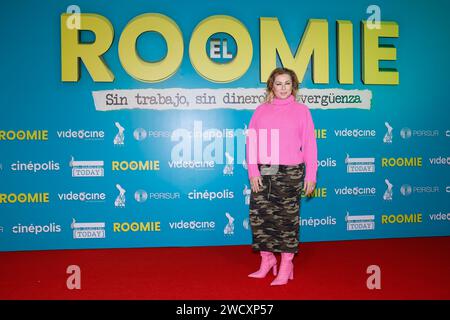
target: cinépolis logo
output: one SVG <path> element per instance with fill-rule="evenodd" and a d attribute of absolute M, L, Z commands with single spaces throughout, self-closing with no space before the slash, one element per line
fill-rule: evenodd
<path fill-rule="evenodd" d="M 41 233 L 60 233 L 62 230 L 61 226 L 53 222 L 46 225 L 37 225 L 33 224 L 25 225 L 20 224 L 20 223 L 12 227 L 12 232 L 15 234 L 31 234 L 38 235 Z"/>
<path fill-rule="evenodd" d="M 320 160 L 318 160 L 318 167 L 336 167 L 337 165 L 337 161 L 331 157 L 328 157 L 328 158 Z"/>
<path fill-rule="evenodd" d="M 351 158 L 348 153 L 345 159 L 345 163 L 347 164 L 347 173 L 371 173 L 375 172 L 375 158 L 372 157 L 368 158 Z"/>
<path fill-rule="evenodd" d="M 25 141 L 47 141 L 48 139 L 48 130 L 0 130 L 0 141 L 5 140 L 14 141 L 12 140 Z"/>
<path fill-rule="evenodd" d="M 22 171 L 32 172 L 34 173 L 44 171 L 59 171 L 60 169 L 60 165 L 59 163 L 52 160 L 42 163 L 38 163 L 30 161 L 29 162 L 25 162 L 17 161 L 15 162 L 10 165 L 11 171 L 15 172 Z"/>
<path fill-rule="evenodd" d="M 199 191 L 195 189 L 194 190 L 190 192 L 189 191 L 187 195 L 188 199 L 193 200 L 207 200 L 212 201 L 216 199 L 233 199 L 234 197 L 234 192 L 227 189 L 220 191 L 207 191 L 209 190 Z"/>
<path fill-rule="evenodd" d="M 0 204 L 14 204 L 18 203 L 22 204 L 27 203 L 49 203 L 50 201 L 48 192 L 43 192 L 45 193 L 0 193 Z"/>

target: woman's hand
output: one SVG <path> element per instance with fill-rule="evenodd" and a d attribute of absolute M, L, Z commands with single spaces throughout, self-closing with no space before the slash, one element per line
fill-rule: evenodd
<path fill-rule="evenodd" d="M 259 188 L 263 186 L 263 180 L 261 176 L 250 177 L 251 190 L 254 192 L 258 192 L 262 189 Z"/>
<path fill-rule="evenodd" d="M 303 190 L 305 194 L 305 196 L 308 196 L 313 193 L 314 189 L 315 189 L 316 183 L 311 181 L 305 181 Z"/>

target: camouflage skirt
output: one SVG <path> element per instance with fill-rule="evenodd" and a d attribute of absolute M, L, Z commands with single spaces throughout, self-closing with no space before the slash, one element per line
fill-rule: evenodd
<path fill-rule="evenodd" d="M 250 205 L 250 223 L 252 231 L 252 248 L 257 251 L 284 252 L 297 253 L 299 241 L 300 199 L 304 183 L 305 169 L 304 163 L 296 165 L 281 165 L 277 166 L 263 165 L 258 165 L 263 179 L 263 185 L 258 192 L 251 192 Z"/>

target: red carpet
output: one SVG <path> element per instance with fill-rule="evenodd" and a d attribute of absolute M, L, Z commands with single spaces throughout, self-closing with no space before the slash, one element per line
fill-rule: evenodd
<path fill-rule="evenodd" d="M 270 287 L 273 276 L 269 276 L 265 279 L 249 279 L 246 275 L 259 267 L 259 255 L 252 253 L 250 246 L 174 248 L 69 250 L 14 252 L 0 252 L 0 299 L 99 299 L 218 300 L 256 300 L 345 299 L 450 299 L 450 237 L 390 239 L 307 243 L 301 244 L 300 254 L 294 258 L 295 279 L 284 286 Z M 78 265 L 81 269 L 81 289 L 69 290 L 65 284 L 69 275 L 65 272 L 69 265 Z M 381 289 L 369 290 L 365 284 L 369 275 L 366 270 L 369 265 L 378 265 L 381 269 Z"/>

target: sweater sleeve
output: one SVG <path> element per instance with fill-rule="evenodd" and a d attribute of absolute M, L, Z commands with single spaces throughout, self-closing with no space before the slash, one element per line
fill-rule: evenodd
<path fill-rule="evenodd" d="M 257 126 L 258 108 L 252 116 L 248 127 L 246 141 L 246 160 L 248 168 L 248 173 L 249 179 L 256 176 L 260 176 L 260 174 L 257 161 L 258 161 L 258 124 Z"/>
<path fill-rule="evenodd" d="M 306 106 L 305 119 L 305 124 L 303 128 L 302 141 L 302 151 L 304 155 L 304 159 L 306 168 L 305 182 L 307 181 L 312 182 L 316 182 L 317 166 L 317 145 L 315 135 L 315 130 L 313 120 L 309 109 Z"/>

